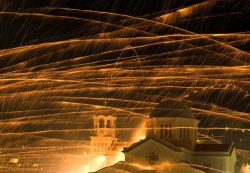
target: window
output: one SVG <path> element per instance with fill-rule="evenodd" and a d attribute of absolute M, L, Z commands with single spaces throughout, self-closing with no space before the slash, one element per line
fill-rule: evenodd
<path fill-rule="evenodd" d="M 189 137 L 189 128 L 185 126 L 184 125 L 181 132 L 180 130 L 180 137 L 184 139 L 188 139 Z"/>
<path fill-rule="evenodd" d="M 163 130 L 164 126 L 162 125 L 161 124 L 160 135 L 161 140 L 163 137 Z"/>
<path fill-rule="evenodd" d="M 99 128 L 104 128 L 104 119 L 100 119 L 99 122 Z"/>
<path fill-rule="evenodd" d="M 106 128 L 111 128 L 111 124 L 110 120 L 107 120 Z"/>
<path fill-rule="evenodd" d="M 188 140 L 189 136 L 189 128 L 187 126 L 186 133 L 186 137 Z"/>
<path fill-rule="evenodd" d="M 165 138 L 168 138 L 168 125 L 165 125 Z"/>
<path fill-rule="evenodd" d="M 165 128 L 165 138 L 172 138 L 172 128 L 171 130 L 172 126 L 173 125 L 167 125 L 166 123 Z"/>

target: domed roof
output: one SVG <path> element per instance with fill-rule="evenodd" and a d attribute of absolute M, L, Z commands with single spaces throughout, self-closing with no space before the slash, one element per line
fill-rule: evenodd
<path fill-rule="evenodd" d="M 190 108 L 182 101 L 176 100 L 177 99 L 168 98 L 156 105 L 156 106 L 152 112 L 150 116 L 151 117 L 175 117 L 190 118 L 194 118 L 194 117 Z"/>

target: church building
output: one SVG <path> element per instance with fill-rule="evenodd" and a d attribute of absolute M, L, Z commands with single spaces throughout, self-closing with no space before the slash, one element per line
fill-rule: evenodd
<path fill-rule="evenodd" d="M 112 166 L 106 167 L 96 172 L 98 173 L 120 173 L 124 172 L 139 173 L 194 173 L 235 173 L 236 154 L 234 145 L 228 144 L 198 143 L 198 128 L 199 120 L 195 119 L 190 108 L 181 101 L 174 99 L 165 99 L 165 101 L 159 103 L 151 113 L 151 115 L 146 120 L 146 138 L 127 147 L 122 148 L 125 156 L 125 161 L 118 162 Z M 110 118 L 110 122 L 104 120 L 104 123 L 99 120 L 96 120 L 104 126 L 114 127 L 114 119 Z M 103 141 L 109 141 L 110 144 L 104 142 L 103 145 L 110 145 L 114 142 L 116 142 L 116 138 L 111 135 L 112 141 L 103 137 Z M 96 142 L 92 136 L 91 141 Z"/>

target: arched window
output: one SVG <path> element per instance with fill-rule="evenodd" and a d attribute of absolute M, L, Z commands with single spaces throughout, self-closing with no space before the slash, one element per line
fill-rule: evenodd
<path fill-rule="evenodd" d="M 104 128 L 104 119 L 100 119 L 99 122 L 99 128 Z"/>
<path fill-rule="evenodd" d="M 111 128 L 111 121 L 109 120 L 107 120 L 106 128 Z"/>

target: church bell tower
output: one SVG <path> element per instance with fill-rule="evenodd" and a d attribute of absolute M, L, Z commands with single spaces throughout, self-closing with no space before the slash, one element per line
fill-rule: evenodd
<path fill-rule="evenodd" d="M 113 149 L 113 148 L 117 142 L 116 133 L 116 116 L 111 114 L 107 115 L 106 116 L 107 112 L 106 112 L 99 115 L 94 115 L 93 118 L 94 135 L 90 137 L 91 141 L 91 144 L 92 152 L 98 154 L 105 154 Z"/>

